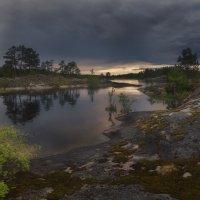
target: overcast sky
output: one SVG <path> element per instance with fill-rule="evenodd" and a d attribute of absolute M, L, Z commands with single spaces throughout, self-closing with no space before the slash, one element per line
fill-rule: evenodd
<path fill-rule="evenodd" d="M 4 53 L 10 46 L 21 44 L 34 48 L 41 55 L 41 59 L 54 59 L 57 63 L 61 58 L 67 61 L 76 60 L 80 66 L 92 67 L 99 66 L 103 67 L 118 66 L 138 65 L 142 66 L 147 63 L 164 64 L 171 64 L 176 62 L 177 56 L 182 49 L 186 47 L 190 47 L 199 54 L 200 32 L 200 0 L 0 0 L 0 61 L 2 64 L 2 57 Z"/>

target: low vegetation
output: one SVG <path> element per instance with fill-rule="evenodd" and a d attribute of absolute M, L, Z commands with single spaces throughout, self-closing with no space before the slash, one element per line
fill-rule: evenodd
<path fill-rule="evenodd" d="M 184 100 L 185 99 L 197 88 L 200 86 L 199 81 L 200 74 L 199 70 L 199 66 L 197 56 L 190 48 L 189 48 L 182 50 L 181 56 L 178 57 L 178 64 L 174 66 L 166 68 L 157 69 L 151 70 L 153 69 L 148 69 L 141 73 L 148 75 L 150 72 L 156 76 L 161 73 L 162 71 L 166 78 L 165 84 L 158 83 L 158 84 L 146 87 L 144 91 L 153 98 L 158 100 L 162 100 L 167 103 L 169 108 L 174 108 L 181 105 Z"/>
<path fill-rule="evenodd" d="M 108 91 L 109 103 L 110 104 L 106 107 L 106 111 L 110 113 L 111 116 L 112 113 L 116 113 L 117 111 L 117 106 L 115 100 L 115 90 L 113 87 L 112 89 L 109 93 Z"/>
<path fill-rule="evenodd" d="M 124 148 L 124 146 L 128 145 L 128 141 L 126 140 L 121 140 L 119 143 L 112 145 L 109 152 L 111 153 L 111 156 L 113 156 L 113 160 L 111 160 L 115 163 L 119 163 L 118 164 L 127 162 L 130 159 L 128 158 L 134 151 L 131 149 Z"/>
<path fill-rule="evenodd" d="M 191 125 L 199 119 L 200 115 L 200 110 L 198 109 L 194 111 L 193 110 L 192 114 L 185 119 L 179 124 L 183 126 L 186 125 Z"/>
<path fill-rule="evenodd" d="M 106 111 L 109 112 L 110 115 L 114 113 L 117 113 L 117 102 L 116 98 L 118 97 L 118 104 L 119 104 L 121 108 L 120 109 L 121 114 L 126 114 L 130 112 L 131 112 L 131 107 L 133 102 L 128 96 L 123 93 L 120 93 L 117 97 L 115 94 L 115 90 L 113 87 L 112 89 L 109 93 L 108 91 L 109 103 L 110 104 L 106 107 Z"/>
<path fill-rule="evenodd" d="M 131 112 L 131 108 L 133 101 L 130 100 L 128 96 L 122 93 L 118 95 L 120 106 L 121 104 L 121 113 L 126 114 L 130 112 Z"/>
<path fill-rule="evenodd" d="M 18 171 L 27 171 L 29 170 L 30 160 L 32 158 L 36 155 L 36 146 L 31 146 L 27 145 L 23 136 L 17 130 L 12 127 L 0 127 L 0 179 L 1 177 L 0 186 L 0 198 L 1 198 L 5 197 L 9 190 L 8 185 L 7 187 L 7 182 L 13 178 Z"/>
<path fill-rule="evenodd" d="M 69 195 L 80 189 L 87 181 L 87 180 L 83 181 L 78 177 L 74 177 L 70 174 L 63 171 L 59 171 L 61 172 L 57 172 L 46 175 L 43 176 L 30 173 L 18 173 L 16 176 L 17 178 L 13 180 L 8 183 L 10 188 L 12 188 L 8 196 L 9 198 L 14 199 L 20 194 L 28 190 L 38 190 L 46 188 L 53 188 L 52 192 L 47 195 L 46 199 L 51 200 L 57 200 L 62 198 L 67 194 Z"/>
<path fill-rule="evenodd" d="M 146 118 L 142 118 L 138 120 L 137 121 L 135 126 L 143 131 L 144 133 L 149 134 L 155 133 L 161 131 L 165 128 L 166 128 L 168 124 L 165 118 L 158 114 L 156 115 L 152 114 L 154 115 L 149 116 L 151 117 Z"/>
<path fill-rule="evenodd" d="M 144 187 L 145 191 L 148 191 L 154 193 L 169 194 L 173 197 L 182 200 L 195 199 L 193 200 L 200 199 L 200 166 L 199 159 L 186 159 L 171 161 L 142 161 L 137 164 L 133 166 L 135 170 L 131 171 L 129 175 L 119 177 L 113 180 L 107 181 L 113 185 L 120 184 L 129 185 L 129 184 L 133 185 L 138 184 Z M 184 174 L 191 174 L 191 177 L 184 178 Z M 161 174 L 160 170 L 163 170 Z M 165 174 L 164 172 L 165 169 Z"/>
<path fill-rule="evenodd" d="M 181 159 L 170 161 L 150 161 L 142 160 L 132 166 L 134 170 L 129 171 L 128 174 L 122 176 L 120 171 L 117 173 L 115 178 L 109 178 L 100 180 L 96 177 L 81 179 L 73 174 L 69 174 L 63 171 L 57 172 L 43 176 L 29 173 L 21 173 L 17 174 L 17 178 L 9 183 L 10 188 L 14 188 L 10 191 L 9 198 L 14 199 L 22 192 L 29 190 L 40 190 L 44 188 L 52 188 L 51 192 L 46 196 L 42 197 L 49 200 L 55 200 L 63 198 L 66 195 L 70 195 L 79 190 L 80 190 L 83 185 L 123 185 L 141 185 L 146 191 L 154 193 L 167 194 L 175 198 L 183 200 L 194 199 L 200 199 L 200 160 L 197 158 L 193 158 L 191 159 Z M 123 145 L 127 143 L 126 141 L 122 141 L 116 146 L 112 146 L 115 150 L 119 148 L 121 149 Z M 183 176 L 186 174 L 190 174 L 190 176 Z M 125 161 L 123 159 L 120 163 Z"/>
<path fill-rule="evenodd" d="M 54 88 L 58 88 L 59 86 L 68 85 L 74 85 L 87 84 L 87 80 L 85 79 L 80 79 L 73 77 L 69 77 L 67 78 L 60 75 L 47 75 L 41 74 L 39 75 L 29 75 L 13 79 L 3 78 L 0 79 L 0 89 L 1 87 L 2 91 L 5 91 L 6 88 L 13 88 L 20 87 L 24 88 L 42 86 L 49 86 Z"/>

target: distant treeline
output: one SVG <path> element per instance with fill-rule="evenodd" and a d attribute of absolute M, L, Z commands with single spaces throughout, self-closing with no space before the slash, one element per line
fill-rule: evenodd
<path fill-rule="evenodd" d="M 7 50 L 4 56 L 3 55 L 4 63 L 2 67 L 0 67 L 0 77 L 12 77 L 24 75 L 37 73 L 44 74 L 55 73 L 59 73 L 65 75 L 75 76 L 80 75 L 80 70 L 77 65 L 76 62 L 72 61 L 67 63 L 66 64 L 64 60 L 60 61 L 58 65 L 55 65 L 53 60 L 40 61 L 40 57 L 38 53 L 34 50 L 32 48 L 28 48 L 23 45 L 18 45 L 20 46 L 13 46 Z"/>
<path fill-rule="evenodd" d="M 183 71 L 190 77 L 194 76 L 193 75 L 197 76 L 200 72 L 199 72 L 198 68 L 194 67 L 196 68 L 185 69 L 181 67 L 183 66 L 177 65 L 173 65 L 175 66 L 168 66 L 160 68 L 152 68 L 144 69 L 144 71 L 137 73 L 133 73 L 118 75 L 112 75 L 111 77 L 115 79 L 143 79 L 154 78 L 167 76 L 171 71 L 175 69 L 179 69 Z"/>
<path fill-rule="evenodd" d="M 10 77 L 23 76 L 29 74 L 60 74 L 64 76 L 74 76 L 82 78 L 89 76 L 87 75 L 81 75 L 80 77 L 81 72 L 75 61 L 73 61 L 66 63 L 63 59 L 56 65 L 53 60 L 47 60 L 41 62 L 39 54 L 33 49 L 28 47 L 28 48 L 23 45 L 13 46 L 6 51 L 3 57 L 4 63 L 2 67 L 0 67 L 0 77 Z M 145 69 L 141 72 L 137 73 L 132 73 L 120 75 L 111 75 L 109 71 L 105 74 L 97 75 L 96 76 L 93 69 L 91 69 L 91 75 L 104 79 L 120 78 L 123 79 L 141 79 L 154 78 L 163 76 L 167 76 L 173 68 L 179 68 L 184 71 L 187 76 L 191 77 L 197 73 L 197 71 L 199 75 L 199 65 L 198 61 L 197 54 L 193 53 L 190 47 L 182 50 L 181 54 L 177 60 L 177 64 L 173 66 L 168 66 L 160 68 L 149 68 Z"/>
<path fill-rule="evenodd" d="M 173 66 L 174 67 L 165 66 L 167 67 L 157 68 L 151 68 L 145 69 L 142 71 L 138 73 L 133 73 L 118 75 L 113 75 L 112 78 L 127 79 L 141 79 L 154 78 L 158 77 L 165 76 L 175 67 Z"/>
<path fill-rule="evenodd" d="M 177 61 L 177 63 L 173 66 L 168 66 L 160 68 L 147 68 L 142 71 L 138 73 L 132 73 L 120 75 L 113 75 L 112 78 L 132 79 L 136 78 L 137 79 L 144 79 L 160 77 L 164 76 L 168 76 L 168 75 L 171 71 L 175 69 L 179 70 L 183 72 L 189 77 L 197 76 L 199 73 L 199 64 L 197 54 L 192 52 L 193 51 L 189 48 L 185 48 L 187 49 L 183 49 L 180 56 L 178 56 Z"/>

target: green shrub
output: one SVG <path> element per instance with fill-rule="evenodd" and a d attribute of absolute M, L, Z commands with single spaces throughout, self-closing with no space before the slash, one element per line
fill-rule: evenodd
<path fill-rule="evenodd" d="M 186 75 L 183 70 L 178 69 L 174 68 L 176 69 L 171 70 L 168 75 L 168 85 L 166 87 L 166 92 L 169 93 L 173 93 L 171 94 L 176 95 L 178 93 L 189 90 L 190 88 L 189 80 L 188 79 Z"/>
<path fill-rule="evenodd" d="M 9 179 L 13 178 L 14 175 L 19 171 L 25 171 L 29 170 L 30 160 L 35 155 L 37 148 L 36 146 L 31 146 L 27 145 L 23 136 L 17 130 L 12 127 L 0 127 L 0 177 L 2 181 L 0 183 L 0 195 L 4 195 L 8 192 L 8 188 L 6 186 L 6 181 Z"/>
<path fill-rule="evenodd" d="M 114 94 L 115 96 L 115 90 L 113 87 L 111 92 L 108 92 L 109 101 L 109 105 L 106 107 L 106 111 L 110 113 L 114 113 L 117 112 L 117 107 L 116 106 L 114 96 L 115 98 Z"/>
<path fill-rule="evenodd" d="M 121 112 L 124 114 L 129 113 L 131 110 L 131 106 L 133 102 L 134 101 L 132 101 L 127 97 L 129 96 L 127 96 L 122 93 L 118 96 L 119 98 L 119 102 L 121 106 Z"/>
<path fill-rule="evenodd" d="M 7 194 L 8 194 L 9 190 L 8 186 L 2 181 L 0 181 L 0 199 L 4 198 Z"/>

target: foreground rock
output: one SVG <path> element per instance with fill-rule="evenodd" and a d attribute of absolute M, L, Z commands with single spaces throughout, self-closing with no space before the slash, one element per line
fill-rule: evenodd
<path fill-rule="evenodd" d="M 162 194 L 151 194 L 143 191 L 140 187 L 136 186 L 127 186 L 123 185 L 113 186 L 106 185 L 100 186 L 102 185 L 98 185 L 96 186 L 92 186 L 90 187 L 86 186 L 80 190 L 80 191 L 70 196 L 66 196 L 63 200 L 86 200 L 90 199 L 95 200 L 108 200 L 106 199 L 113 200 L 175 200 L 168 195 Z"/>
<path fill-rule="evenodd" d="M 152 112 L 134 112 L 120 118 L 122 120 L 122 124 L 109 130 L 105 131 L 105 134 L 110 137 L 110 140 L 103 144 L 91 147 L 85 147 L 66 154 L 54 156 L 33 161 L 32 168 L 32 172 L 38 174 L 46 180 L 45 185 L 46 187 L 31 191 L 31 195 L 27 191 L 18 195 L 19 199 L 37 199 L 37 194 L 44 194 L 44 188 L 51 188 L 50 194 L 46 194 L 45 199 L 51 199 L 49 195 L 53 195 L 55 199 L 69 200 L 78 199 L 82 200 L 89 199 L 94 199 L 101 200 L 105 199 L 116 200 L 148 200 L 158 199 L 162 200 L 173 199 L 170 195 L 178 199 L 188 199 L 195 200 L 200 198 L 200 136 L 199 132 L 200 128 L 200 97 L 189 101 L 176 110 Z M 61 177 L 58 183 L 53 179 L 48 180 L 48 174 L 61 172 L 66 179 Z M 55 184 L 61 184 L 63 191 L 61 191 Z M 72 180 L 78 180 L 78 186 L 77 181 Z M 70 189 L 70 192 L 66 192 Z"/>

